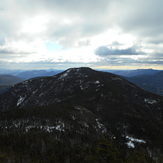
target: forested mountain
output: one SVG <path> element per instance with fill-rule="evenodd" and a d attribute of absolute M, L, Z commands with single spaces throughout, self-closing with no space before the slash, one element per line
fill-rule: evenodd
<path fill-rule="evenodd" d="M 161 71 L 157 73 L 152 75 L 146 75 L 136 76 L 128 78 L 124 78 L 127 79 L 129 81 L 130 81 L 137 85 L 143 89 L 163 96 L 163 71 Z"/>
<path fill-rule="evenodd" d="M 0 75 L 0 85 L 13 85 L 22 81 L 24 80 L 20 78 L 12 75 Z"/>
<path fill-rule="evenodd" d="M 24 80 L 22 79 L 12 75 L 0 75 L 0 94 L 4 93 L 6 91 L 11 87 L 13 87 L 11 86 L 22 81 Z"/>
<path fill-rule="evenodd" d="M 96 71 L 89 68 L 72 68 L 54 76 L 27 80 L 15 85 L 9 90 L 0 96 L 0 108 L 1 112 L 0 121 L 0 146 L 2 147 L 0 153 L 1 160 L 27 163 L 30 162 L 79 162 L 83 163 L 94 162 L 102 163 L 109 162 L 113 163 L 118 162 L 118 163 L 155 162 L 162 162 L 163 142 L 162 138 L 163 136 L 163 97 L 144 91 L 135 85 L 120 77 L 111 73 Z"/>

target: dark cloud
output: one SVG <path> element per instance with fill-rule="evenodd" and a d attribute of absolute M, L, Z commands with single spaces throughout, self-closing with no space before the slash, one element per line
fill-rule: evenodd
<path fill-rule="evenodd" d="M 133 47 L 125 49 L 109 49 L 109 48 L 105 46 L 101 46 L 99 47 L 95 50 L 95 54 L 99 56 L 106 57 L 104 56 L 115 55 L 137 55 L 141 53 L 136 52 L 136 51 Z"/>
<path fill-rule="evenodd" d="M 163 23 L 162 19 L 163 13 L 162 7 L 163 5 L 163 1 L 159 0 L 154 1 L 152 0 L 135 0 L 131 1 L 125 0 L 121 1 L 117 0 L 113 1 L 109 0 L 68 0 L 45 0 L 11 1 L 7 0 L 4 2 L 0 2 L 0 4 L 3 8 L 2 12 L 2 16 L 0 19 L 1 28 L 0 26 L 0 32 L 6 36 L 11 36 L 16 37 L 20 39 L 24 39 L 32 36 L 33 35 L 21 33 L 21 28 L 24 22 L 29 20 L 32 18 L 37 17 L 37 15 L 43 15 L 47 18 L 46 27 L 47 29 L 44 34 L 39 36 L 48 39 L 53 39 L 62 40 L 63 36 L 67 43 L 67 45 L 71 40 L 80 39 L 84 37 L 96 35 L 104 32 L 109 29 L 116 27 L 120 28 L 122 32 L 134 34 L 136 36 L 138 35 L 145 40 L 148 39 L 155 38 L 157 43 L 157 39 L 162 33 Z M 63 23 L 61 22 L 65 20 L 70 20 L 70 24 Z"/>
<path fill-rule="evenodd" d="M 0 54 L 18 54 L 20 57 L 20 54 L 24 55 L 25 54 L 34 54 L 36 52 L 27 52 L 19 51 L 18 53 L 18 51 L 4 50 L 0 50 Z"/>
<path fill-rule="evenodd" d="M 72 47 L 76 41 L 81 41 L 81 39 L 93 36 L 107 30 L 108 29 L 108 25 L 111 26 L 111 20 L 110 16 L 109 11 L 112 1 L 108 0 L 101 0 L 103 1 L 95 0 L 78 0 L 80 1 L 72 0 L 35 0 L 21 1 L 19 2 L 14 0 L 10 2 L 7 0 L 4 3 L 0 2 L 0 6 L 5 6 L 5 9 L 3 13 L 3 17 L 0 17 L 0 23 L 1 25 L 0 30 L 4 37 L 12 37 L 16 40 L 27 40 L 31 41 L 31 39 L 40 38 L 46 40 L 54 40 L 58 42 L 63 45 Z M 35 34 L 33 33 L 25 33 L 22 28 L 26 22 L 30 22 L 32 19 L 36 18 L 36 22 L 38 16 L 46 18 L 45 24 L 46 30 L 42 33 Z"/>
<path fill-rule="evenodd" d="M 0 50 L 0 61 L 4 61 L 2 62 L 6 61 L 6 65 L 8 61 L 16 62 L 21 59 L 23 59 L 25 62 L 25 59 L 27 56 L 32 54 L 32 55 L 35 53 L 25 52 L 21 51 L 23 52 L 19 52 L 11 50 Z"/>
<path fill-rule="evenodd" d="M 0 54 L 13 54 L 16 53 L 11 51 L 5 50 L 0 50 Z"/>
<path fill-rule="evenodd" d="M 131 66 L 141 67 L 145 66 L 149 67 L 152 66 L 150 67 L 155 66 L 162 66 L 163 62 L 163 58 L 162 60 L 160 59 L 154 60 L 156 59 L 150 58 L 152 59 L 148 59 L 142 58 L 144 59 L 137 60 L 130 58 L 121 58 L 117 56 L 118 57 L 114 57 L 102 58 L 100 59 L 99 62 L 96 63 L 96 65 L 101 66 L 111 66 L 109 67 L 116 66 L 118 68 L 119 66 L 123 67 L 124 66 L 129 66 L 133 67 Z"/>
<path fill-rule="evenodd" d="M 163 58 L 163 53 L 154 53 L 150 55 L 147 59 L 151 59 L 162 60 Z"/>
<path fill-rule="evenodd" d="M 142 0 L 144 1 L 138 0 L 134 0 L 132 1 L 125 1 L 127 2 L 123 4 L 126 6 L 121 5 L 126 9 L 121 12 L 118 13 L 122 15 L 122 17 L 121 19 L 117 19 L 117 23 L 121 28 L 123 31 L 134 35 L 138 37 L 140 40 L 140 38 L 145 41 L 149 39 L 150 40 L 156 39 L 154 40 L 157 41 L 157 37 L 160 40 L 159 38 L 161 34 L 162 35 L 163 22 L 162 18 L 163 16 L 163 12 L 162 8 L 163 4 L 163 1 L 159 0 Z"/>

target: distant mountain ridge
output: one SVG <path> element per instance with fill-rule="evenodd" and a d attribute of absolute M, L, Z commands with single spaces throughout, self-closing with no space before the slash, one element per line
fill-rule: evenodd
<path fill-rule="evenodd" d="M 144 75 L 125 78 L 126 79 L 131 82 L 137 85 L 143 89 L 163 96 L 163 71 L 158 71 L 160 72 L 150 75 Z"/>
<path fill-rule="evenodd" d="M 19 77 L 25 79 L 27 79 L 40 76 L 52 76 L 58 74 L 56 73 L 60 73 L 64 71 L 62 70 L 53 69 L 43 70 L 14 70 L 0 69 L 0 75 L 8 74 L 11 75 Z M 99 70 L 101 71 L 113 73 L 117 75 L 128 77 L 144 75 L 151 75 L 156 73 L 162 70 L 146 69 L 137 69 L 135 70 Z"/>
<path fill-rule="evenodd" d="M 19 70 L 2 70 L 1 73 L 3 75 L 0 75 L 0 94 L 1 94 L 5 92 L 14 84 L 18 83 L 27 79 L 34 78 L 38 78 L 46 76 L 52 76 L 57 74 L 63 71 L 61 70 L 32 70 L 27 71 Z"/>
<path fill-rule="evenodd" d="M 23 79 L 28 79 L 37 77 L 52 76 L 62 72 L 62 70 L 55 70 L 51 71 L 41 70 L 32 70 L 28 71 L 24 71 L 20 73 L 19 72 L 16 76 Z"/>
<path fill-rule="evenodd" d="M 6 74 L 16 76 L 17 74 L 22 72 L 24 70 L 14 69 L 0 69 L 0 75 L 2 75 Z"/>
<path fill-rule="evenodd" d="M 108 72 L 114 73 L 114 74 L 127 77 L 139 76 L 144 75 L 151 75 L 159 72 L 162 70 L 147 69 L 138 69 L 134 70 L 105 70 Z"/>

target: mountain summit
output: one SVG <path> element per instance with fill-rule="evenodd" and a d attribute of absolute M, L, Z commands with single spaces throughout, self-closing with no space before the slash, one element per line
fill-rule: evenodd
<path fill-rule="evenodd" d="M 120 77 L 116 75 L 109 73 L 92 70 L 93 69 L 84 67 L 80 68 L 72 68 L 54 76 L 28 80 L 15 85 L 8 91 L 4 94 L 0 96 L 0 109 L 5 110 L 11 108 L 19 108 L 33 106 L 43 106 L 56 104 L 63 103 L 70 103 L 79 104 L 87 106 L 91 106 L 91 108 L 97 111 L 102 108 L 106 108 L 112 110 L 119 108 L 123 109 L 122 108 L 131 110 L 131 108 L 139 107 L 152 108 L 157 105 L 159 108 L 162 97 L 154 95 L 150 93 L 144 91 L 135 85 Z"/>
<path fill-rule="evenodd" d="M 24 108 L 27 110 L 33 107 L 41 106 L 45 108 L 48 106 L 54 107 L 54 113 L 55 111 L 55 106 L 68 104 L 78 108 L 84 108 L 80 110 L 82 117 L 88 117 L 85 113 L 89 113 L 89 117 L 93 118 L 94 120 L 101 129 L 98 134 L 103 133 L 107 133 L 116 139 L 119 145 L 123 142 L 124 143 L 128 144 L 129 147 L 140 146 L 146 146 L 152 149 L 158 149 L 163 151 L 163 143 L 162 139 L 163 135 L 163 97 L 145 91 L 128 81 L 114 74 L 92 70 L 91 68 L 82 67 L 80 68 L 72 68 L 54 76 L 27 80 L 15 85 L 9 90 L 0 96 L 0 110 L 4 111 L 12 109 Z M 67 115 L 75 119 L 69 112 Z M 66 111 L 65 109 L 61 114 L 63 115 Z M 91 125 L 95 127 L 95 124 Z M 89 126 L 85 124 L 85 126 Z"/>

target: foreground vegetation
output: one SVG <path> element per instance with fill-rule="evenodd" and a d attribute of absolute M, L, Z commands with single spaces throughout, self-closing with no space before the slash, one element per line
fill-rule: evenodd
<path fill-rule="evenodd" d="M 3 163 L 77 163 L 75 162 L 82 163 L 131 163 L 161 163 L 161 155 L 156 155 L 150 151 L 145 145 L 133 148 L 128 148 L 125 142 L 122 138 L 113 138 L 107 134 L 102 134 L 99 129 L 97 131 L 96 123 L 92 114 L 86 110 L 79 108 L 75 109 L 73 105 L 61 105 L 63 106 L 47 107 L 43 107 L 23 109 L 15 109 L 3 112 L 1 112 L 0 117 L 0 162 Z M 52 130 L 46 126 L 51 126 Z"/>
<path fill-rule="evenodd" d="M 10 162 L 17 163 L 54 163 L 52 162 L 61 163 L 67 162 L 76 163 L 76 162 L 83 163 L 107 163 L 105 162 L 113 163 L 117 162 L 118 163 L 156 163 L 148 154 L 146 150 L 142 149 L 136 150 L 132 149 L 122 148 L 118 149 L 108 135 L 106 135 L 99 139 L 86 145 L 84 141 L 76 142 L 71 142 L 67 136 L 64 140 L 55 140 L 54 136 L 53 134 L 45 133 L 35 134 L 29 133 L 23 134 L 13 133 L 8 135 L 2 136 L 1 134 L 0 141 L 1 149 L 0 158 L 0 162 L 6 163 Z M 88 139 L 91 141 L 91 138 Z"/>

